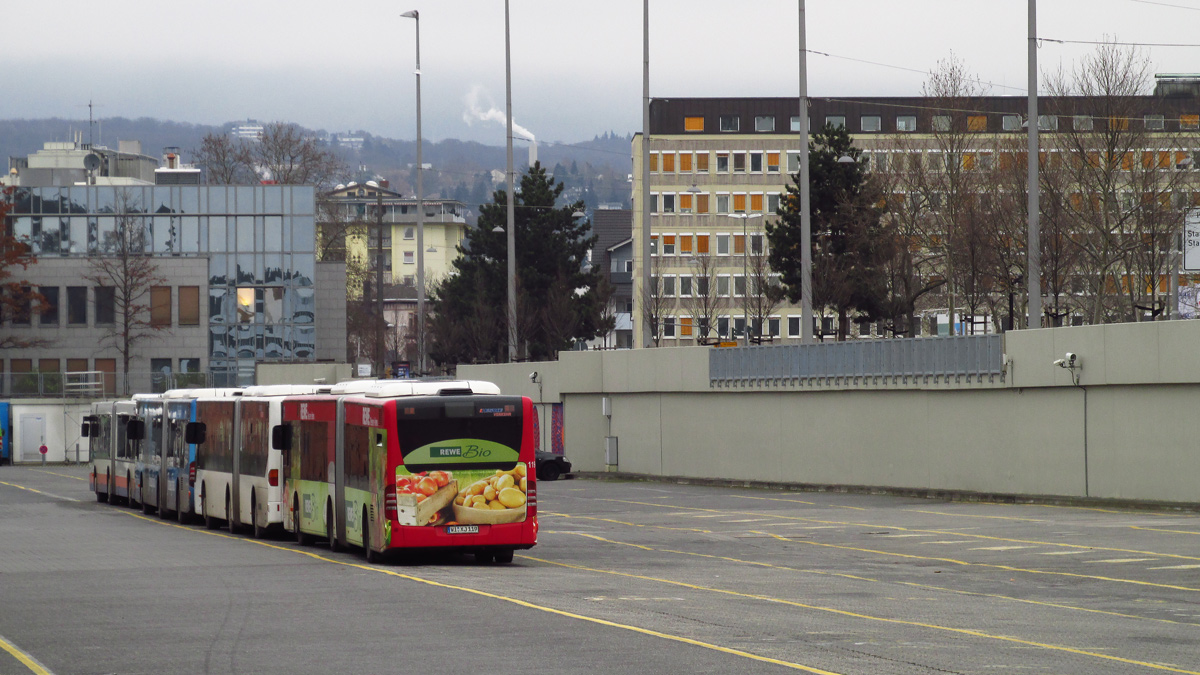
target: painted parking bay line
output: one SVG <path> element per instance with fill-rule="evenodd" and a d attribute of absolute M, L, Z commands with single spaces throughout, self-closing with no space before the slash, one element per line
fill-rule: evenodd
<path fill-rule="evenodd" d="M 1150 570 L 1179 570 L 1200 569 L 1200 565 L 1190 564 L 1192 565 L 1180 565 L 1170 566 L 1152 567 L 1146 569 Z"/>
<path fill-rule="evenodd" d="M 630 624 L 626 624 L 568 611 L 469 587 L 446 583 L 364 563 L 340 560 L 310 551 L 208 530 L 197 530 L 181 525 L 147 517 L 141 514 L 122 512 L 129 516 L 164 526 L 176 528 L 195 533 L 258 545 L 334 564 L 386 575 L 439 588 L 467 593 L 547 613 L 689 645 L 747 659 L 819 675 L 842 675 L 838 673 L 720 645 Z M 520 555 L 524 559 L 547 562 L 530 556 Z M 46 671 L 33 671 L 39 675 L 54 675 Z M 1189 675 L 1200 675 L 1199 671 Z"/>
<path fill-rule="evenodd" d="M 47 668 L 31 655 L 25 652 L 9 641 L 0 635 L 0 649 L 10 654 L 18 661 L 29 669 L 33 673 L 37 675 L 53 675 L 52 671 Z"/>
<path fill-rule="evenodd" d="M 1076 555 L 1080 554 L 1089 553 L 1089 550 L 1071 550 L 1067 551 L 1061 551 L 1039 552 L 1036 554 L 1041 555 L 1052 555 L 1056 556 L 1069 555 Z"/>
<path fill-rule="evenodd" d="M 1151 561 L 1158 560 L 1155 558 L 1118 558 L 1116 559 L 1092 560 L 1082 561 L 1085 563 L 1108 563 L 1115 564 Z"/>
<path fill-rule="evenodd" d="M 954 544 L 971 543 L 975 543 L 975 540 L 941 540 L 937 541 L 925 541 L 920 543 L 924 544 L 937 545 L 947 545 Z"/>
<path fill-rule="evenodd" d="M 1035 548 L 1032 546 L 1009 545 L 1011 546 L 1008 546 L 975 547 L 968 550 L 983 551 L 1004 551 L 1013 550 Z"/>

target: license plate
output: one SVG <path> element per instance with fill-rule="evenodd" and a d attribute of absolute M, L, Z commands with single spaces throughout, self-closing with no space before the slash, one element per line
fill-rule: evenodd
<path fill-rule="evenodd" d="M 479 525 L 454 525 L 452 526 L 447 526 L 446 529 L 447 534 L 458 534 L 479 533 Z"/>

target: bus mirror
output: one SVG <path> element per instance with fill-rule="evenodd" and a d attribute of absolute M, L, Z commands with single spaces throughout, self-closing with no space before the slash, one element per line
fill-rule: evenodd
<path fill-rule="evenodd" d="M 185 428 L 184 437 L 185 442 L 189 444 L 204 444 L 206 437 L 206 424 L 202 422 L 188 422 Z"/>
<path fill-rule="evenodd" d="M 80 437 L 91 437 L 90 428 L 90 423 L 86 421 L 81 424 Z"/>
<path fill-rule="evenodd" d="M 144 439 L 145 431 L 145 425 L 143 420 L 137 419 L 130 419 L 127 424 L 127 439 L 133 441 L 139 441 Z"/>
<path fill-rule="evenodd" d="M 284 451 L 290 451 L 292 443 L 292 429 L 291 425 L 281 425 L 274 426 L 272 433 L 272 445 L 274 449 Z"/>

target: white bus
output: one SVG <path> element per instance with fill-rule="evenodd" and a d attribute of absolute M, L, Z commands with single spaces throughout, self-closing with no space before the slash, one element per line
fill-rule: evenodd
<path fill-rule="evenodd" d="M 310 385 L 248 386 L 237 400 L 237 414 L 235 432 L 237 443 L 232 480 L 232 494 L 237 495 L 232 504 L 232 512 L 225 515 L 232 532 L 244 525 L 250 528 L 255 538 L 262 538 L 268 530 L 282 530 L 284 517 L 284 494 L 281 450 L 272 445 L 272 430 L 281 424 L 281 411 L 284 397 L 316 393 L 318 387 Z"/>
<path fill-rule="evenodd" d="M 161 470 L 163 442 L 163 402 L 161 394 L 135 394 L 132 399 L 136 405 L 136 414 L 141 423 L 138 427 L 136 434 L 129 434 L 136 448 L 136 460 L 129 506 L 140 505 L 143 513 L 148 514 L 157 509 L 160 502 L 159 496 L 165 491 L 162 483 L 165 478 Z"/>
<path fill-rule="evenodd" d="M 132 400 L 93 402 L 90 413 L 85 420 L 85 431 L 90 441 L 90 465 L 89 483 L 98 501 L 116 504 L 120 499 L 128 502 L 136 464 L 137 444 L 128 438 L 129 421 L 136 420 L 136 405 Z"/>
<path fill-rule="evenodd" d="M 195 398 L 195 421 L 187 432 L 186 442 L 196 444 L 195 461 L 194 497 L 197 515 L 202 518 L 206 528 L 215 530 L 222 520 L 232 529 L 237 528 L 230 515 L 232 511 L 237 440 L 236 433 L 237 403 L 242 391 L 238 390 L 230 395 L 210 394 Z"/>

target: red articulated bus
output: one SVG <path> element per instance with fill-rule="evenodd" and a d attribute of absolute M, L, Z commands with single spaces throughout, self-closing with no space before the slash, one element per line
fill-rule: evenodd
<path fill-rule="evenodd" d="M 347 546 L 361 547 L 369 562 L 397 549 L 437 549 L 473 553 L 480 562 L 512 562 L 514 550 L 532 548 L 537 542 L 536 465 L 532 400 L 522 396 L 502 396 L 495 384 L 475 381 L 382 381 L 339 385 L 322 394 L 285 397 L 280 425 L 272 431 L 272 444 L 284 452 L 284 526 L 302 544 L 321 537 L 334 550 Z"/>

